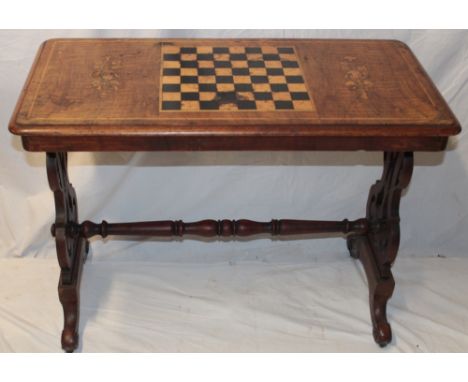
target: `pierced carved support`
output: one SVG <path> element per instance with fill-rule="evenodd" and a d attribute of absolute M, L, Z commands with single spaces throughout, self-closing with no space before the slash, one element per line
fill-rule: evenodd
<path fill-rule="evenodd" d="M 266 222 L 258 222 L 244 219 L 238 220 L 228 220 L 205 220 L 187 223 L 180 220 L 176 221 L 159 221 L 124 223 L 108 223 L 104 220 L 99 224 L 89 221 L 85 221 L 80 225 L 73 223 L 69 224 L 66 230 L 70 236 L 88 238 L 98 235 L 105 237 L 109 235 L 130 235 L 143 236 L 166 237 L 192 235 L 207 237 L 222 237 L 239 236 L 246 237 L 260 234 L 283 235 L 294 235 L 324 233 L 361 234 L 367 233 L 368 229 L 367 219 L 334 221 L 290 220 L 285 219 Z"/>
<path fill-rule="evenodd" d="M 75 350 L 78 344 L 79 304 L 80 283 L 82 267 L 85 260 L 89 245 L 88 241 L 84 238 L 69 234 L 69 227 L 78 224 L 78 209 L 75 191 L 68 178 L 67 167 L 67 153 L 47 153 L 46 160 L 47 174 L 50 187 L 54 194 L 56 216 L 52 231 L 53 236 L 55 236 L 57 255 L 61 271 L 58 289 L 59 297 L 64 313 L 64 329 L 62 333 L 62 348 L 68 352 Z"/>
<path fill-rule="evenodd" d="M 384 152 L 384 168 L 381 180 L 379 180 L 371 187 L 367 204 L 367 211 L 366 215 L 370 225 L 370 231 L 368 235 L 370 244 L 377 257 L 377 260 L 382 277 L 389 277 L 390 268 L 396 258 L 400 241 L 400 224 L 399 208 L 402 191 L 408 186 L 411 179 L 413 168 L 413 152 Z"/>
<path fill-rule="evenodd" d="M 391 329 L 386 316 L 386 305 L 392 295 L 395 284 L 391 271 L 391 267 L 396 258 L 400 242 L 399 213 L 399 207 L 402 191 L 409 185 L 413 168 L 413 152 L 384 152 L 384 168 L 382 176 L 370 189 L 367 205 L 367 217 L 369 228 L 367 235 L 352 235 L 348 237 L 347 241 L 351 256 L 360 260 L 364 267 L 369 285 L 371 317 L 373 325 L 373 333 L 375 341 L 381 346 L 387 345 L 391 340 L 392 336 Z"/>

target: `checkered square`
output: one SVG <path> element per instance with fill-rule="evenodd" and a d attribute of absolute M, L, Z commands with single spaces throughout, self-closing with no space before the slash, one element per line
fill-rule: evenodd
<path fill-rule="evenodd" d="M 315 107 L 307 89 L 295 50 L 291 47 L 245 47 L 241 46 L 221 47 L 201 46 L 191 47 L 164 46 L 162 50 L 162 78 L 160 111 L 235 111 L 243 110 L 258 111 L 314 111 Z"/>

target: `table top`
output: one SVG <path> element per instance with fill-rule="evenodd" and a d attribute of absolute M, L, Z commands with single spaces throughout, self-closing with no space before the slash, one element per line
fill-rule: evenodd
<path fill-rule="evenodd" d="M 460 131 L 459 123 L 409 48 L 401 42 L 391 40 L 229 39 L 56 39 L 47 41 L 41 46 L 10 123 L 10 132 L 22 136 L 25 149 L 38 151 L 119 150 L 298 149 L 439 150 L 444 148 L 448 137 Z"/>

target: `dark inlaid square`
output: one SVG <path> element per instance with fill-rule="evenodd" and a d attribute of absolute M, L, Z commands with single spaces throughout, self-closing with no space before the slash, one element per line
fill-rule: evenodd
<path fill-rule="evenodd" d="M 180 54 L 171 54 L 167 53 L 169 54 L 164 54 L 163 58 L 164 58 L 165 61 L 179 61 L 180 59 Z"/>
<path fill-rule="evenodd" d="M 213 54 L 207 54 L 209 53 L 204 54 L 200 53 L 201 54 L 197 54 L 197 60 L 200 61 L 212 61 L 214 58 Z"/>
<path fill-rule="evenodd" d="M 251 76 L 252 82 L 253 83 L 257 84 L 264 83 L 268 83 L 268 77 L 266 76 Z"/>
<path fill-rule="evenodd" d="M 162 104 L 162 109 L 165 110 L 180 110 L 181 108 L 181 102 L 179 101 L 163 101 Z"/>
<path fill-rule="evenodd" d="M 291 99 L 294 100 L 308 100 L 310 99 L 308 93 L 306 92 L 291 92 Z"/>
<path fill-rule="evenodd" d="M 286 79 L 287 83 L 292 83 L 290 84 L 297 83 L 304 83 L 304 80 L 302 76 L 286 76 Z"/>
<path fill-rule="evenodd" d="M 181 68 L 197 68 L 198 64 L 198 62 L 196 61 L 181 61 Z"/>
<path fill-rule="evenodd" d="M 216 84 L 199 84 L 199 91 L 202 92 L 215 92 L 217 91 Z"/>
<path fill-rule="evenodd" d="M 284 75 L 284 72 L 282 68 L 267 68 L 267 75 L 274 76 Z"/>
<path fill-rule="evenodd" d="M 246 47 L 245 49 L 246 53 L 251 54 L 257 54 L 262 53 L 262 51 L 260 47 Z"/>
<path fill-rule="evenodd" d="M 198 68 L 198 75 L 201 76 L 211 76 L 215 75 L 215 69 L 213 68 Z"/>
<path fill-rule="evenodd" d="M 196 76 L 181 76 L 181 83 L 188 84 L 194 84 L 198 83 L 198 77 Z"/>
<path fill-rule="evenodd" d="M 163 84 L 162 91 L 165 92 L 180 92 L 181 89 L 180 84 Z"/>
<path fill-rule="evenodd" d="M 272 91 L 275 92 L 285 92 L 289 91 L 287 84 L 271 84 L 270 86 Z"/>
<path fill-rule="evenodd" d="M 261 101 L 271 100 L 273 99 L 272 94 L 271 92 L 254 92 L 254 96 L 255 100 L 263 100 Z"/>
<path fill-rule="evenodd" d="M 253 88 L 251 84 L 235 84 L 235 91 L 238 92 L 252 92 L 253 90 Z"/>
<path fill-rule="evenodd" d="M 256 109 L 256 105 L 255 101 L 245 100 L 238 100 L 237 103 L 238 109 L 243 110 L 254 110 Z"/>
<path fill-rule="evenodd" d="M 215 68 L 230 68 L 232 64 L 231 63 L 230 61 L 214 61 L 214 64 Z"/>
<path fill-rule="evenodd" d="M 214 47 L 213 49 L 213 53 L 218 54 L 224 54 L 229 53 L 229 48 L 227 47 Z"/>
<path fill-rule="evenodd" d="M 282 61 L 282 64 L 283 68 L 299 68 L 299 65 L 297 61 Z"/>
<path fill-rule="evenodd" d="M 294 109 L 294 107 L 292 101 L 275 101 L 275 108 L 279 110 L 290 110 Z"/>
<path fill-rule="evenodd" d="M 184 101 L 195 101 L 199 100 L 199 93 L 197 92 L 182 92 L 181 95 L 181 99 Z"/>
<path fill-rule="evenodd" d="M 234 79 L 233 76 L 216 76 L 216 83 L 220 84 L 227 83 L 234 83 Z"/>
<path fill-rule="evenodd" d="M 275 61 L 280 60 L 280 56 L 277 54 L 263 54 L 263 60 L 270 61 Z"/>
<path fill-rule="evenodd" d="M 247 58 L 246 54 L 235 53 L 231 53 L 233 54 L 230 54 L 230 60 L 233 61 L 242 61 L 247 60 Z"/>
<path fill-rule="evenodd" d="M 201 101 L 199 102 L 201 111 L 202 110 L 218 110 L 219 108 L 219 102 L 215 100 L 211 101 Z"/>
<path fill-rule="evenodd" d="M 233 68 L 232 70 L 232 74 L 234 75 L 243 76 L 247 76 L 251 73 L 250 72 L 248 68 Z"/>
<path fill-rule="evenodd" d="M 227 91 L 225 92 L 218 92 L 217 97 L 220 102 L 221 103 L 226 102 L 231 103 L 236 101 L 237 100 L 237 96 L 235 91 Z"/>
<path fill-rule="evenodd" d="M 196 47 L 181 47 L 180 49 L 180 53 L 185 54 L 193 54 L 197 52 L 197 51 Z"/>
<path fill-rule="evenodd" d="M 254 61 L 248 61 L 248 64 L 249 68 L 264 68 L 265 66 L 265 62 L 263 61 L 258 60 Z"/>
<path fill-rule="evenodd" d="M 278 47 L 278 53 L 283 54 L 294 54 L 294 49 L 290 47 Z"/>
<path fill-rule="evenodd" d="M 180 69 L 178 68 L 164 68 L 163 71 L 163 75 L 166 76 L 176 76 L 180 75 Z"/>

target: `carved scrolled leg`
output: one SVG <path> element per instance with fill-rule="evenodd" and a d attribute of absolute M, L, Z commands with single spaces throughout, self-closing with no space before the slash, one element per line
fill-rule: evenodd
<path fill-rule="evenodd" d="M 360 260 L 365 270 L 368 282 L 371 315 L 374 339 L 380 346 L 384 346 L 391 342 L 392 336 L 391 329 L 386 316 L 386 304 L 392 295 L 395 284 L 391 271 L 391 267 L 396 258 L 400 242 L 399 213 L 399 206 L 402 192 L 409 184 L 413 168 L 413 152 L 384 152 L 384 167 L 382 178 L 371 187 L 368 200 L 366 217 L 368 221 L 369 230 L 366 235 L 351 235 L 347 239 L 348 248 L 352 257 Z"/>
<path fill-rule="evenodd" d="M 54 194 L 56 218 L 51 230 L 56 242 L 57 257 L 61 270 L 60 278 L 58 287 L 59 297 L 64 313 L 64 329 L 62 333 L 62 348 L 68 352 L 74 351 L 78 345 L 79 307 L 79 294 L 81 274 L 88 247 L 87 239 L 81 237 L 69 229 L 78 223 L 77 203 L 75 191 L 68 179 L 67 168 L 67 153 L 47 153 L 47 172 L 49 185 Z"/>
<path fill-rule="evenodd" d="M 353 250 L 362 264 L 365 271 L 368 283 L 369 293 L 369 300 L 371 317 L 373 328 L 373 336 L 376 343 L 383 347 L 390 343 L 392 337 L 391 328 L 387 320 L 386 313 L 386 308 L 387 302 L 393 294 L 395 283 L 393 277 L 390 272 L 389 277 L 382 277 L 376 261 L 376 257 L 371 248 L 367 236 L 355 236 L 352 241 Z"/>
<path fill-rule="evenodd" d="M 58 289 L 59 295 L 59 299 L 62 305 L 64 313 L 64 327 L 61 338 L 62 348 L 68 352 L 73 352 L 78 346 L 79 337 L 78 333 L 79 323 L 80 292 L 81 272 L 82 274 L 83 263 L 86 257 L 87 243 L 85 239 L 81 238 L 77 243 L 76 254 L 72 268 L 71 282 L 67 283 L 60 277 Z"/>

